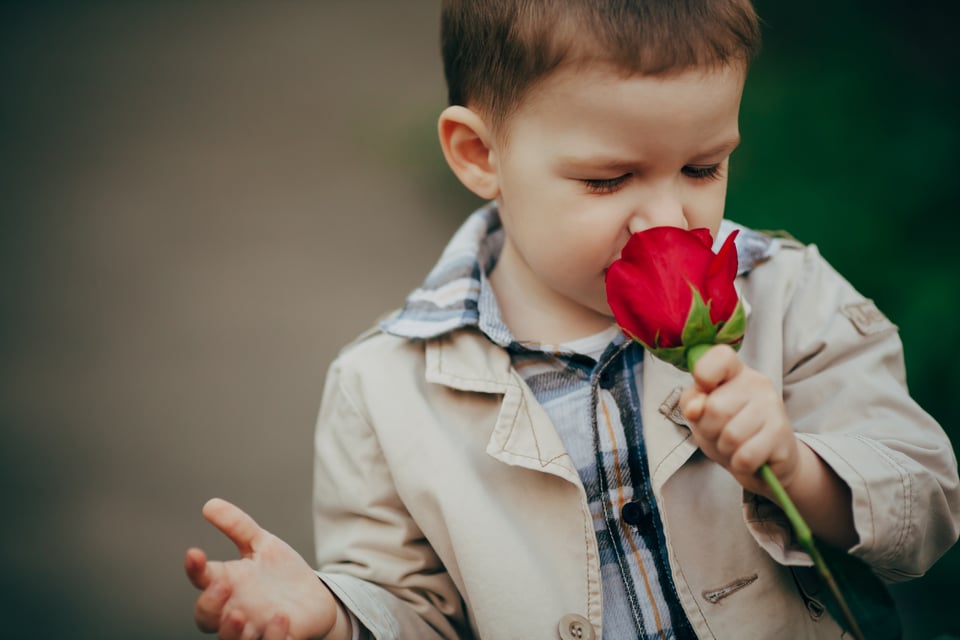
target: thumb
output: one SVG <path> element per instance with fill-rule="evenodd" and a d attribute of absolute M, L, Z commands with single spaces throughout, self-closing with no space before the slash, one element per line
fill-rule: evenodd
<path fill-rule="evenodd" d="M 205 518 L 216 527 L 234 543 L 242 556 L 247 557 L 254 552 L 265 532 L 252 517 L 238 507 L 223 499 L 213 498 L 205 504 L 202 511 Z"/>

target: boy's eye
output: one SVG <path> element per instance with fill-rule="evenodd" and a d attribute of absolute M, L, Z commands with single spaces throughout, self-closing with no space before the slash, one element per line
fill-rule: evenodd
<path fill-rule="evenodd" d="M 721 176 L 720 165 L 703 166 L 686 166 L 682 169 L 682 173 L 688 177 L 699 180 L 717 179 Z"/>
<path fill-rule="evenodd" d="M 611 193 L 617 191 L 632 175 L 628 173 L 614 178 L 604 179 L 584 179 L 580 181 L 586 186 L 586 190 L 590 193 L 599 194 Z"/>

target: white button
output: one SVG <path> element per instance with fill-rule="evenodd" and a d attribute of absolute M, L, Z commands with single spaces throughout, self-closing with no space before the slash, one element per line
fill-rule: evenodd
<path fill-rule="evenodd" d="M 576 614 L 568 614 L 561 618 L 558 628 L 561 640 L 596 640 L 596 634 L 590 622 L 583 616 Z"/>

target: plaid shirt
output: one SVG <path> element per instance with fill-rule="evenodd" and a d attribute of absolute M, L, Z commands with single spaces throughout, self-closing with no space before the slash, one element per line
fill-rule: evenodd
<path fill-rule="evenodd" d="M 609 343 L 588 356 L 565 345 L 518 343 L 504 322 L 488 279 L 503 243 L 503 232 L 495 206 L 491 204 L 474 213 L 454 236 L 422 286 L 410 294 L 402 311 L 381 326 L 387 332 L 409 338 L 431 338 L 467 326 L 478 326 L 490 340 L 510 352 L 512 363 L 549 415 L 579 473 L 589 501 L 601 558 L 604 636 L 613 638 L 676 639 L 695 638 L 675 591 L 659 514 L 649 481 L 640 414 L 640 386 L 644 350 L 612 329 Z M 743 242 L 738 238 L 738 252 L 752 262 L 763 256 L 749 254 L 769 250 L 769 241 L 751 245 L 748 233 Z M 630 525 L 621 518 L 625 504 L 633 511 L 628 519 L 639 523 Z M 734 227 L 726 223 L 720 239 Z"/>

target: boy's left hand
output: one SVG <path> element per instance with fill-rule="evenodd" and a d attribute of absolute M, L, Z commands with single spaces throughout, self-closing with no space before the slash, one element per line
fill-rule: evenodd
<path fill-rule="evenodd" d="M 859 539 L 853 517 L 851 492 L 847 484 L 809 447 L 796 437 L 779 392 L 767 376 L 744 365 L 733 349 L 726 345 L 719 345 L 707 350 L 693 371 L 694 383 L 681 393 L 680 408 L 689 423 L 695 441 L 706 455 L 729 471 L 744 489 L 774 499 L 769 487 L 756 473 L 764 463 L 768 464 L 812 530 L 819 538 L 840 549 L 850 549 Z"/>
<path fill-rule="evenodd" d="M 679 405 L 690 426 L 696 443 L 706 455 L 729 471 L 745 489 L 769 497 L 769 488 L 755 473 L 766 462 L 785 488 L 789 487 L 798 475 L 801 463 L 800 445 L 787 414 L 780 394 L 768 377 L 744 365 L 733 349 L 726 345 L 718 345 L 707 351 L 693 370 L 694 384 L 683 391 Z"/>

